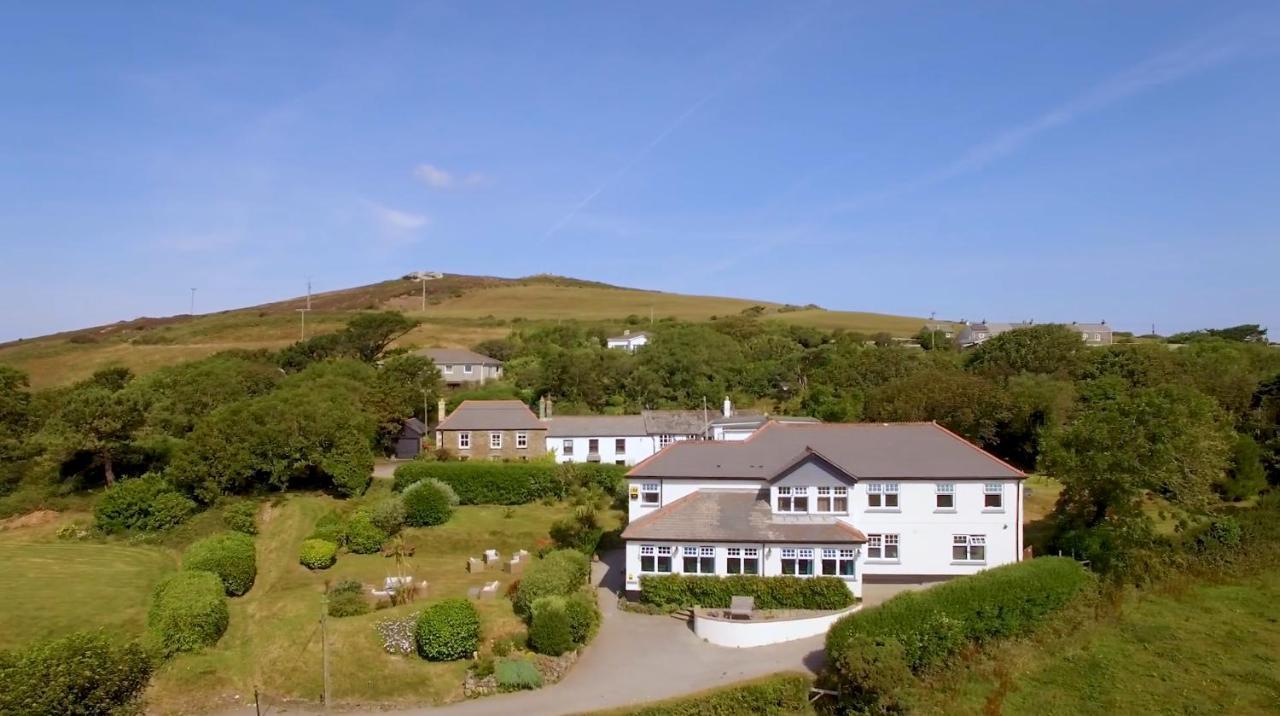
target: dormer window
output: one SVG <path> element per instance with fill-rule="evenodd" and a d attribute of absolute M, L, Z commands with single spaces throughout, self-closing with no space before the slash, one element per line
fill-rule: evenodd
<path fill-rule="evenodd" d="M 843 486 L 835 487 L 817 487 L 816 512 L 820 513 L 843 514 L 848 512 L 848 488 Z"/>
<path fill-rule="evenodd" d="M 804 487 L 779 486 L 777 490 L 777 512 L 804 513 L 808 512 L 808 490 Z"/>

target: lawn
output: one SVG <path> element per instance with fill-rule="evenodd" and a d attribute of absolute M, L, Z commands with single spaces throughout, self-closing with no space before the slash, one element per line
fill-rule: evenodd
<path fill-rule="evenodd" d="M 1126 603 L 1119 615 L 1097 621 L 1084 620 L 1082 626 L 1062 625 L 1037 639 L 1010 643 L 977 660 L 954 678 L 916 690 L 913 701 L 920 712 L 1032 714 L 1036 716 L 1062 716 L 1118 714 L 1274 714 L 1280 704 L 1280 572 L 1272 572 L 1233 584 L 1199 584 L 1173 593 L 1147 594 Z"/>

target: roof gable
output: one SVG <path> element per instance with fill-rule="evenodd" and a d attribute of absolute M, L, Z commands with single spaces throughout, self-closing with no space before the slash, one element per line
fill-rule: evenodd
<path fill-rule="evenodd" d="M 465 400 L 443 421 L 437 425 L 436 430 L 545 430 L 547 426 L 520 400 Z"/>
<path fill-rule="evenodd" d="M 858 478 L 811 448 L 806 446 L 804 451 L 770 478 L 768 482 L 779 485 L 795 484 L 800 485 L 831 486 L 850 486 L 857 483 Z"/>

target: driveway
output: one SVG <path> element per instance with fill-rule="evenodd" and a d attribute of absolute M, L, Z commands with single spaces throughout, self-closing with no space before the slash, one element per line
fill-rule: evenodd
<path fill-rule="evenodd" d="M 554 716 L 632 705 L 668 698 L 782 671 L 815 672 L 823 664 L 823 636 L 776 645 L 746 649 L 719 648 L 699 640 L 684 619 L 618 612 L 616 591 L 623 581 L 622 552 L 618 551 L 592 567 L 603 617 L 599 633 L 563 680 L 547 688 L 470 700 L 444 706 L 385 711 L 343 712 L 375 714 L 421 714 L 427 716 L 484 716 L 506 714 L 525 716 Z"/>

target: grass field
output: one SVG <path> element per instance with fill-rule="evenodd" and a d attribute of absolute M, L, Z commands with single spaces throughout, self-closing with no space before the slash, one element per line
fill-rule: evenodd
<path fill-rule="evenodd" d="M 401 342 L 409 346 L 468 347 L 484 339 L 506 335 L 516 320 L 538 323 L 570 319 L 615 324 L 620 329 L 628 315 L 701 321 L 716 316 L 733 315 L 756 305 L 765 307 L 764 318 L 833 330 L 839 328 L 871 334 L 884 331 L 897 336 L 908 336 L 921 328 L 922 319 L 891 315 L 814 309 L 780 312 L 778 304 L 747 299 L 684 295 L 615 287 L 556 277 L 505 279 L 451 275 L 428 283 L 428 306 L 424 312 L 415 281 L 391 281 L 317 295 L 307 319 L 308 336 L 335 330 L 358 311 L 396 308 L 424 322 Z M 101 367 L 120 365 L 141 373 L 231 348 L 279 348 L 299 339 L 300 321 L 295 309 L 303 305 L 301 298 L 207 315 L 147 318 L 0 345 L 0 363 L 26 370 L 34 387 L 48 387 L 82 379 Z"/>

